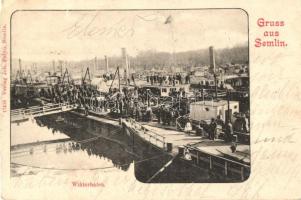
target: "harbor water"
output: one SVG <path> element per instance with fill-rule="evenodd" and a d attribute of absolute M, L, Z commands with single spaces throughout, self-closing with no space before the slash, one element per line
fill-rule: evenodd
<path fill-rule="evenodd" d="M 156 182 L 165 183 L 190 182 L 210 182 L 214 181 L 214 177 L 207 170 L 191 166 L 181 159 L 175 158 L 163 151 L 135 136 L 128 135 L 122 127 L 115 124 L 106 123 L 89 119 L 70 112 L 38 117 L 25 121 L 11 124 L 11 178 L 15 178 L 34 175 L 51 172 L 53 176 L 88 171 L 96 171 L 101 174 L 102 173 L 109 177 L 127 178 L 132 177 L 141 182 L 148 182 L 152 183 Z M 167 167 L 161 170 L 169 161 L 170 163 Z"/>

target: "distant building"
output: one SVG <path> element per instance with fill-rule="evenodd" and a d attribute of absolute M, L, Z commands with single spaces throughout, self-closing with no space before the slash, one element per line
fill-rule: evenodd
<path fill-rule="evenodd" d="M 60 83 L 61 81 L 61 77 L 55 74 L 54 75 L 50 75 L 46 77 L 46 83 L 49 85 L 56 85 Z"/>
<path fill-rule="evenodd" d="M 179 84 L 179 83 L 177 80 L 175 85 L 169 85 L 168 83 L 161 85 L 143 85 L 139 88 L 146 89 L 144 90 L 149 89 L 153 94 L 158 95 L 164 97 L 165 97 L 169 96 L 171 92 L 175 92 L 184 91 L 186 94 L 187 96 L 189 93 L 189 84 Z"/>
<path fill-rule="evenodd" d="M 219 67 L 223 69 L 225 74 L 230 75 L 237 74 L 248 73 L 249 69 L 249 66 L 246 64 L 235 64 L 231 63 L 233 64 L 226 64 Z"/>

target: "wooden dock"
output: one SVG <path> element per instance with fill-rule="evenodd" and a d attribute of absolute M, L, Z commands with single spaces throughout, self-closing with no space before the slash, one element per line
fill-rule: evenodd
<path fill-rule="evenodd" d="M 180 146 L 197 143 L 201 141 L 202 139 L 202 137 L 200 136 L 190 135 L 186 133 L 179 131 L 168 129 L 164 129 L 162 128 L 149 125 L 141 125 L 144 127 L 148 130 L 156 133 L 164 137 L 166 142 L 172 144 L 171 154 L 175 155 L 178 153 L 178 149 Z"/>
<path fill-rule="evenodd" d="M 162 128 L 165 127 L 159 123 L 158 127 L 153 123 L 148 124 L 146 123 L 138 123 L 131 119 L 127 120 L 123 120 L 127 127 L 139 132 L 147 132 L 145 134 L 155 133 L 163 138 L 165 143 L 172 143 L 172 147 L 171 151 L 173 155 L 178 153 L 178 148 L 182 146 L 188 146 L 186 145 L 192 146 L 201 150 L 217 156 L 222 156 L 226 153 L 231 154 L 230 150 L 231 142 L 225 142 L 220 139 L 210 140 L 205 137 L 201 136 L 196 136 L 195 134 L 191 134 L 185 133 L 181 131 L 171 129 L 167 125 L 167 129 Z M 249 149 L 249 145 L 241 144 L 237 147 L 239 151 L 246 151 Z M 161 147 L 161 144 L 158 143 L 157 147 Z M 235 156 L 235 154 L 232 155 Z"/>
<path fill-rule="evenodd" d="M 77 108 L 77 105 L 75 104 L 61 103 L 55 104 L 51 103 L 41 106 L 34 106 L 24 109 L 26 108 L 11 110 L 11 122 L 16 122 L 30 119 L 31 118 L 36 117 L 64 112 L 72 110 Z"/>
<path fill-rule="evenodd" d="M 160 127 L 156 127 L 153 125 L 141 124 L 132 119 L 123 119 L 122 123 L 129 132 L 138 136 L 144 140 L 159 148 L 163 151 L 168 153 L 174 157 L 177 156 L 181 159 L 192 165 L 209 169 L 211 171 L 215 171 L 216 174 L 230 181 L 244 181 L 250 176 L 250 145 L 238 144 L 235 152 L 232 152 L 230 147 L 232 143 L 226 142 L 220 139 L 210 140 L 201 136 L 198 136 L 170 129 L 165 129 Z"/>
<path fill-rule="evenodd" d="M 104 112 L 96 110 L 90 110 L 86 113 L 84 109 L 79 109 L 74 105 L 53 104 L 40 107 L 35 107 L 28 109 L 12 110 L 12 121 L 20 120 L 27 118 L 40 116 L 68 111 L 86 118 L 119 127 L 123 126 L 124 129 L 129 136 L 141 137 L 141 139 L 157 148 L 163 152 L 175 157 L 185 160 L 187 163 L 198 166 L 224 173 L 223 176 L 230 176 L 242 181 L 248 177 L 250 173 L 250 145 L 238 144 L 236 152 L 232 152 L 230 147 L 232 143 L 227 143 L 220 139 L 210 140 L 205 137 L 196 135 L 193 133 L 189 134 L 178 130 L 174 127 L 170 126 L 165 126 L 156 122 L 137 122 L 131 118 L 117 119 L 110 119 Z"/>

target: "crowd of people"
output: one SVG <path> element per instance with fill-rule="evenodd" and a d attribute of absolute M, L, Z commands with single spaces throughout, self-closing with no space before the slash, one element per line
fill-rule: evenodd
<path fill-rule="evenodd" d="M 184 76 L 180 74 L 177 74 L 173 75 L 150 75 L 146 76 L 146 81 L 152 85 L 156 84 L 163 85 L 163 83 L 167 82 L 170 85 L 175 85 L 177 80 L 179 84 L 189 84 L 190 82 L 190 76 L 189 74 Z"/>
<path fill-rule="evenodd" d="M 220 116 L 217 116 L 217 118 L 212 118 L 209 124 L 205 122 L 200 122 L 199 126 L 197 127 L 196 128 L 196 134 L 199 135 L 203 135 L 206 133 L 208 137 L 208 139 L 213 140 L 220 138 L 224 139 L 227 142 L 232 142 L 237 140 L 238 139 L 234 137 L 234 132 L 245 133 L 249 132 L 248 127 L 248 121 L 246 117 L 245 116 L 236 118 L 233 122 L 229 121 L 223 121 Z"/>
<path fill-rule="evenodd" d="M 193 129 L 189 117 L 189 101 L 185 98 L 172 98 L 172 102 L 167 103 L 162 101 L 159 97 L 155 97 L 147 90 L 140 90 L 136 87 L 132 88 L 124 86 L 120 92 L 118 88 L 110 88 L 109 93 L 101 93 L 94 87 L 88 84 L 77 85 L 73 84 L 58 84 L 46 88 L 42 88 L 40 92 L 40 97 L 43 97 L 53 103 L 63 103 L 76 104 L 80 107 L 85 109 L 85 111 L 99 109 L 97 110 L 107 112 L 118 117 L 130 117 L 138 121 L 152 121 L 156 118 L 156 121 L 164 126 L 177 126 L 177 120 L 181 117 L 185 120 L 179 121 L 183 128 L 190 124 L 187 130 Z M 207 133 L 209 139 L 213 140 L 218 136 L 217 131 L 218 127 L 222 127 L 225 141 L 233 141 L 233 129 L 242 129 L 242 131 L 248 131 L 241 118 L 232 124 L 226 123 L 218 117 L 211 120 L 210 124 L 201 124 L 197 130 L 197 132 L 200 130 Z M 165 76 L 148 76 L 148 79 L 153 81 L 163 79 L 168 79 L 171 77 Z M 174 75 L 171 81 L 180 77 Z M 179 91 L 176 96 L 183 95 Z M 175 94 L 170 94 L 171 97 Z"/>
<path fill-rule="evenodd" d="M 83 106 L 87 104 L 91 104 L 91 101 L 96 97 L 98 92 L 94 89 L 91 87 L 87 87 L 87 85 L 78 85 L 70 84 L 62 85 L 64 84 L 60 85 L 53 85 L 52 87 L 42 88 L 40 92 L 40 97 L 43 97 L 49 100 L 53 103 L 68 103 L 72 104 L 76 103 Z"/>
<path fill-rule="evenodd" d="M 162 123 L 164 125 L 176 125 L 176 119 L 181 116 L 186 116 L 189 112 L 189 103 L 186 98 L 179 102 L 170 102 L 167 104 L 163 102 L 158 97 L 155 101 L 149 94 L 149 97 L 146 90 L 139 91 L 137 87 L 133 89 L 129 89 L 125 87 L 120 91 L 116 88 L 111 89 L 107 94 L 100 94 L 97 90 L 90 86 L 86 85 L 54 85 L 53 87 L 41 90 L 40 96 L 48 99 L 54 103 L 68 103 L 73 104 L 75 103 L 86 109 L 96 108 L 100 108 L 100 110 L 109 110 L 118 117 L 131 117 L 138 121 L 152 121 L 155 117 L 158 123 Z M 205 130 L 209 133 L 209 138 L 213 140 L 216 136 L 216 128 L 218 124 L 226 130 L 224 122 L 219 118 L 215 119 L 212 119 L 211 122 Z M 188 122 L 182 122 L 183 126 Z M 173 99 L 177 101 L 177 98 Z"/>
<path fill-rule="evenodd" d="M 181 115 L 187 114 L 187 106 L 184 102 L 184 99 L 182 104 L 174 104 L 171 102 L 167 103 L 160 99 L 160 97 L 154 97 L 149 91 L 145 90 L 138 90 L 138 88 L 131 89 L 123 88 L 122 93 L 117 93 L 115 101 L 115 113 L 118 113 L 119 116 L 127 117 L 131 117 L 137 121 L 151 121 L 156 118 L 158 122 L 164 125 L 171 125 L 175 124 L 176 118 Z"/>
<path fill-rule="evenodd" d="M 158 123 L 162 123 L 164 125 L 168 125 L 168 126 L 172 125 L 175 126 L 176 124 L 176 120 L 180 115 L 179 109 L 171 107 L 165 106 L 165 104 L 162 104 L 156 114 L 156 115 L 158 122 Z"/>
<path fill-rule="evenodd" d="M 103 74 L 102 79 L 103 77 L 104 82 L 111 81 L 109 80 L 114 80 L 116 78 L 116 74 L 110 73 L 106 73 L 108 74 Z M 135 77 L 133 73 L 130 77 L 128 77 L 126 81 L 129 86 L 131 83 L 135 85 Z"/>
<path fill-rule="evenodd" d="M 101 111 L 110 111 L 110 113 L 116 117 L 130 117 L 138 121 L 151 121 L 156 117 L 158 122 L 164 125 L 175 125 L 177 117 L 187 114 L 188 110 L 187 102 L 183 98 L 183 102 L 170 102 L 167 104 L 158 97 L 151 96 L 149 91 L 145 90 L 140 90 L 136 87 L 130 89 L 124 86 L 120 92 L 118 88 L 111 88 L 108 93 L 102 94 L 92 87 L 88 85 L 66 85 L 56 85 L 40 90 L 40 96 L 45 98 L 54 103 L 64 103 L 75 104 L 87 110 L 93 110 L 97 109 Z"/>
<path fill-rule="evenodd" d="M 110 73 L 106 73 L 108 74 L 103 74 L 103 79 L 106 81 L 115 79 L 114 78 L 114 74 Z"/>

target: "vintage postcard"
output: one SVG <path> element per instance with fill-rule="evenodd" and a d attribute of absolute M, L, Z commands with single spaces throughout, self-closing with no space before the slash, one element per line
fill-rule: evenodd
<path fill-rule="evenodd" d="M 296 1 L 291 4 L 279 0 L 275 1 L 234 2 L 214 1 L 210 4 L 204 2 L 190 1 L 187 5 L 180 1 L 166 3 L 133 1 L 121 2 L 86 2 L 2 1 L 0 30 L 1 40 L 1 116 L 1 198 L 6 199 L 301 199 L 301 169 L 299 148 L 301 127 L 300 102 L 300 40 L 301 30 L 298 20 L 301 12 L 301 2 Z"/>

